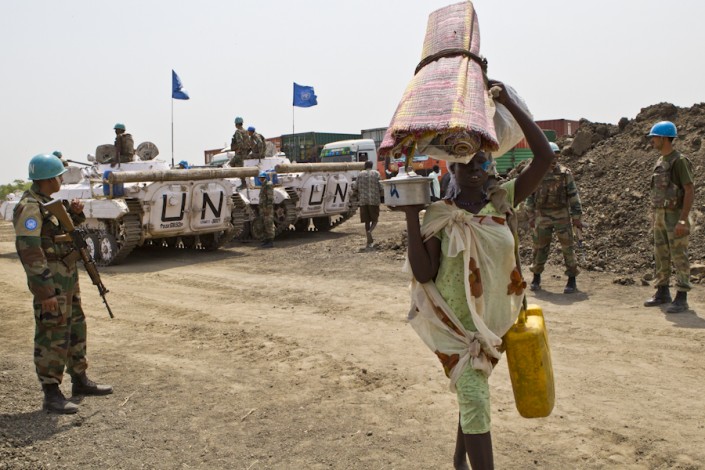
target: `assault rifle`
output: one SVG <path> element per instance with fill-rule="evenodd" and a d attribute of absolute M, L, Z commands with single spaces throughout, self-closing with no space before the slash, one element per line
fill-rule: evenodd
<path fill-rule="evenodd" d="M 114 318 L 113 314 L 105 296 L 109 291 L 103 284 L 94 261 L 88 251 L 87 245 L 83 237 L 79 231 L 75 229 L 74 225 L 62 201 L 58 199 L 56 199 L 42 205 L 58 219 L 61 225 L 68 233 L 59 237 L 67 237 L 69 241 L 73 242 L 74 247 L 77 251 L 92 282 L 98 289 L 100 295 L 108 311 L 110 318 Z"/>

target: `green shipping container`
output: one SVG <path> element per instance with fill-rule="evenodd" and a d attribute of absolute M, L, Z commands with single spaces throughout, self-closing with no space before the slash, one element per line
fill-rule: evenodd
<path fill-rule="evenodd" d="M 533 154 L 530 149 L 520 148 L 515 148 L 495 159 L 498 173 L 501 175 L 505 175 L 522 161 L 533 158 Z"/>
<path fill-rule="evenodd" d="M 281 136 L 281 151 L 285 153 L 290 160 L 302 163 L 305 162 L 318 162 L 321 151 L 324 145 L 329 143 L 343 140 L 360 139 L 362 134 L 328 133 L 309 132 L 305 133 L 291 134 Z"/>

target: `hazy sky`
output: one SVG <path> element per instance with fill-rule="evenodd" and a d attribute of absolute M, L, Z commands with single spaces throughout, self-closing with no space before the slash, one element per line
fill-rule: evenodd
<path fill-rule="evenodd" d="M 319 106 L 295 109 L 295 132 L 311 131 L 356 133 L 363 129 L 387 126 L 419 60 L 429 12 L 455 2 L 444 0 L 298 0 L 202 0 L 198 1 L 126 0 L 111 2 L 100 0 L 1 0 L 0 31 L 0 122 L 3 132 L 1 184 L 25 178 L 30 157 L 60 149 L 67 158 L 85 161 L 98 145 L 114 142 L 113 124 L 123 121 L 137 144 L 148 140 L 158 145 L 163 159 L 171 160 L 171 68 L 178 73 L 191 100 L 174 102 L 174 159 L 203 163 L 203 150 L 229 144 L 236 114 L 268 138 L 292 132 L 292 82 L 315 87 Z M 481 29 L 481 53 L 489 60 L 489 75 L 512 85 L 528 104 L 536 119 L 579 119 L 615 123 L 622 117 L 634 118 L 642 108 L 665 100 L 685 108 L 702 101 L 704 69 L 699 49 L 705 44 L 705 3 L 697 0 L 593 0 L 589 2 L 558 0 L 476 0 L 475 5 Z"/>

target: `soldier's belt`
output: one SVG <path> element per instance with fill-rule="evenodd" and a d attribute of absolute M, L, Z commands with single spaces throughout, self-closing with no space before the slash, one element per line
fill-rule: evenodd
<path fill-rule="evenodd" d="M 54 243 L 70 243 L 74 242 L 70 234 L 61 234 L 59 235 L 55 235 L 53 238 Z"/>

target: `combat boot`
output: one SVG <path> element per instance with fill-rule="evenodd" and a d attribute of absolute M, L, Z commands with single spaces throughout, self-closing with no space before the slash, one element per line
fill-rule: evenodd
<path fill-rule="evenodd" d="M 668 286 L 658 286 L 656 292 L 653 297 L 644 302 L 644 307 L 649 307 L 658 306 L 667 303 L 671 303 L 672 299 L 669 291 Z"/>
<path fill-rule="evenodd" d="M 42 384 L 42 388 L 44 393 L 43 408 L 48 411 L 61 414 L 75 414 L 78 410 L 78 406 L 66 399 L 60 389 L 58 384 Z"/>
<path fill-rule="evenodd" d="M 72 376 L 72 395 L 107 395 L 113 393 L 113 388 L 111 385 L 97 384 L 89 379 L 84 372 L 81 374 Z"/>
<path fill-rule="evenodd" d="M 271 239 L 265 239 L 261 245 L 260 244 L 260 248 L 273 248 L 273 240 Z"/>
<path fill-rule="evenodd" d="M 541 274 L 535 273 L 534 273 L 532 281 L 530 285 L 530 289 L 531 291 L 535 291 L 540 290 L 541 278 Z"/>
<path fill-rule="evenodd" d="M 564 289 L 564 294 L 568 294 L 575 293 L 577 290 L 576 281 L 576 277 L 574 276 L 569 276 L 568 279 L 567 283 Z"/>
<path fill-rule="evenodd" d="M 667 308 L 666 313 L 681 313 L 687 311 L 689 308 L 687 301 L 687 292 L 683 291 L 678 291 L 674 300 L 672 304 Z"/>

